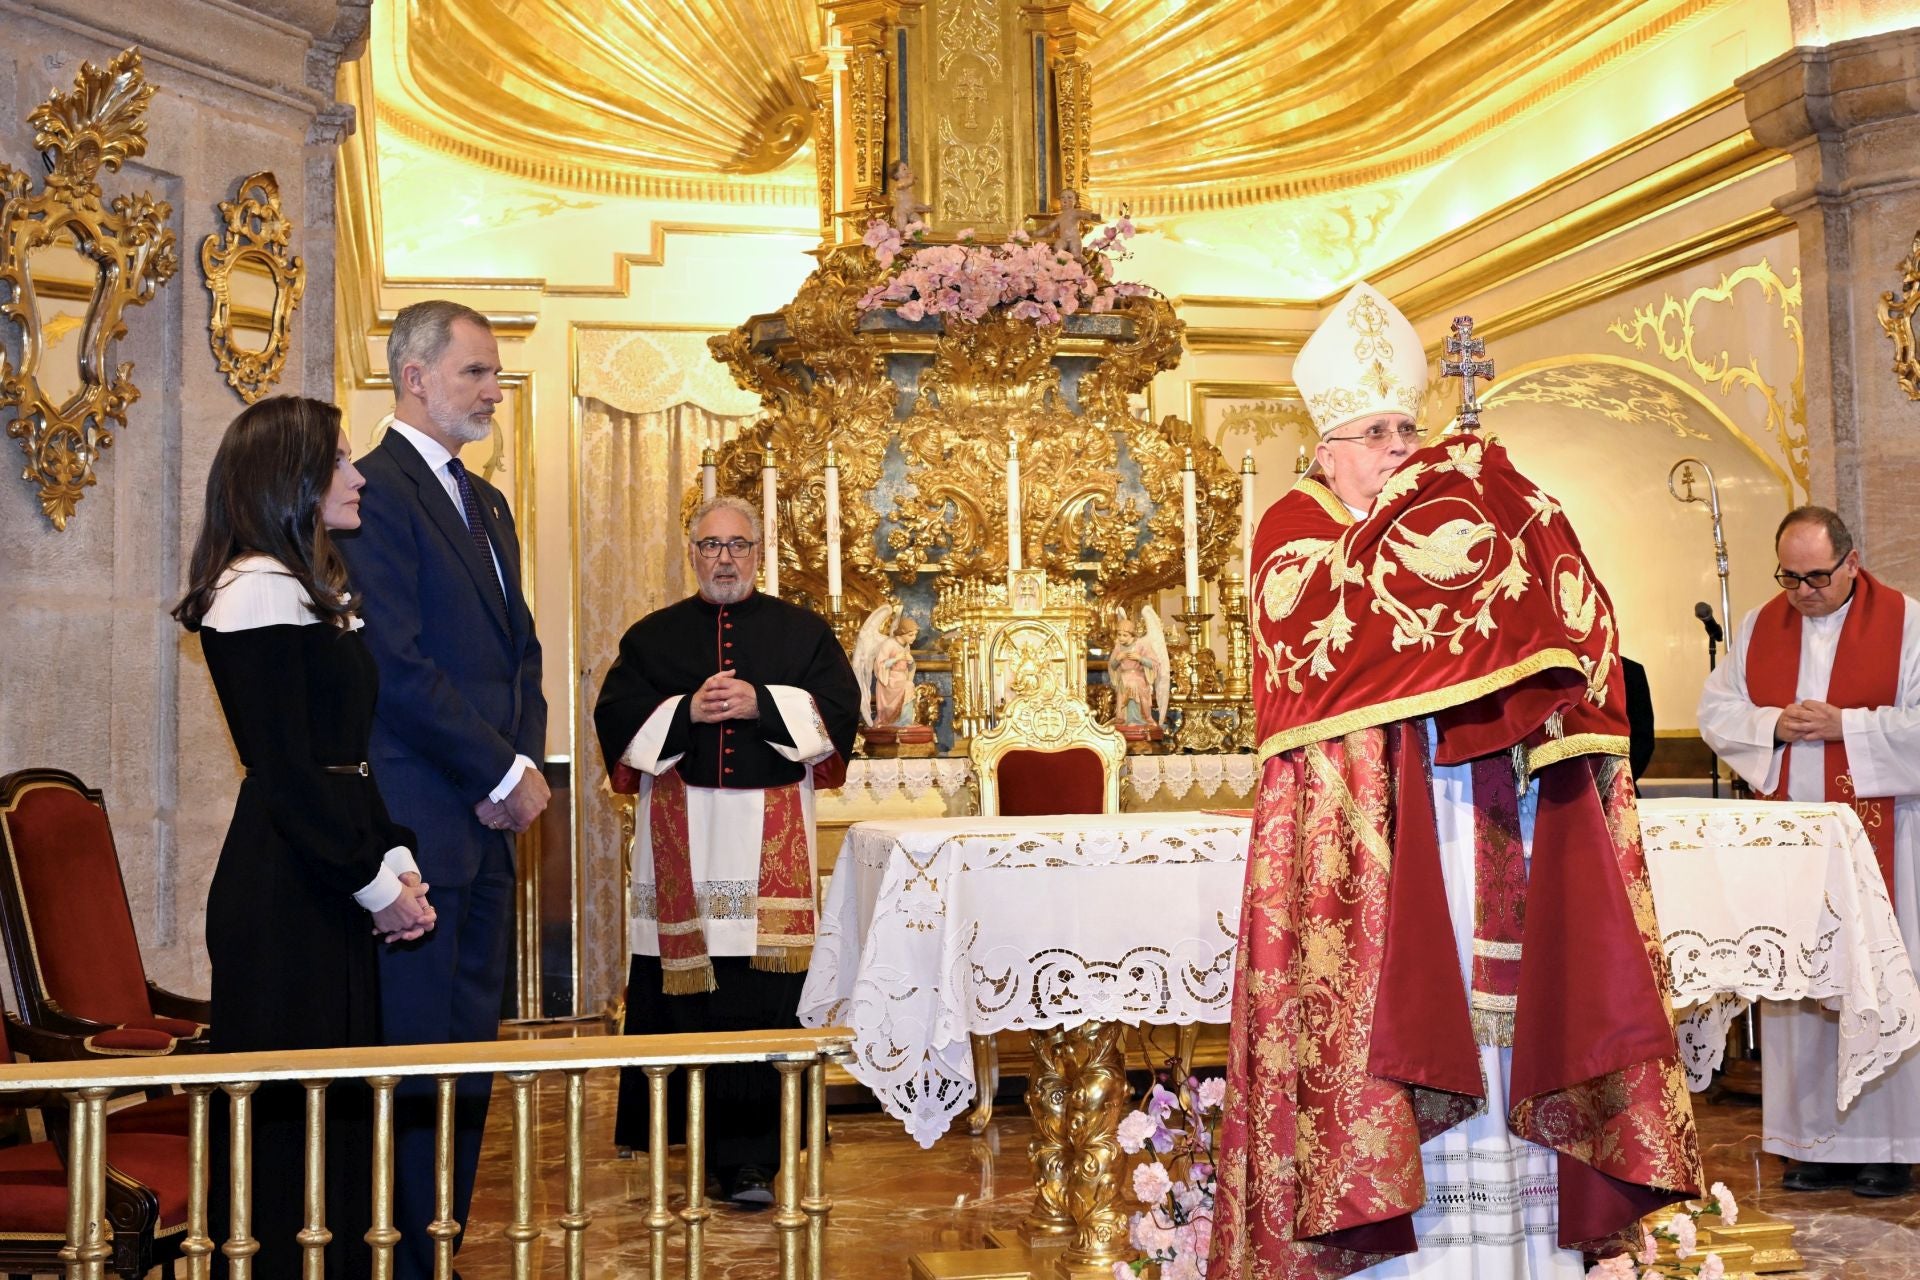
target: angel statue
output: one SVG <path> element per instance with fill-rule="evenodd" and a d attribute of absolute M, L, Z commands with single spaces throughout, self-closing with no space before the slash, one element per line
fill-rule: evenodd
<path fill-rule="evenodd" d="M 861 692 L 861 720 L 867 725 L 896 726 L 915 723 L 914 678 L 917 666 L 910 649 L 918 633 L 917 623 L 896 604 L 882 604 L 873 610 L 857 635 L 851 660 Z"/>
<path fill-rule="evenodd" d="M 892 204 L 892 225 L 904 235 L 910 234 L 916 224 L 925 225 L 921 215 L 931 212 L 931 206 L 920 202 L 914 190 L 915 174 L 906 161 L 897 161 L 889 171 L 889 192 Z"/>
<path fill-rule="evenodd" d="M 1165 719 L 1170 693 L 1171 666 L 1164 634 L 1157 614 L 1150 604 L 1141 606 L 1139 627 L 1124 610 L 1119 610 L 1115 625 L 1115 641 L 1109 655 L 1109 679 L 1114 688 L 1114 725 L 1124 733 L 1133 728 L 1131 736 L 1158 737 L 1160 723 Z"/>
<path fill-rule="evenodd" d="M 915 685 L 916 663 L 911 650 L 918 633 L 918 624 L 898 604 L 888 603 L 875 607 L 858 631 L 851 660 L 860 690 L 861 742 L 867 755 L 877 758 L 932 755 L 937 748 L 930 721 L 939 715 L 937 690 L 931 685 Z"/>
<path fill-rule="evenodd" d="M 1071 188 L 1065 188 L 1058 194 L 1059 211 L 1051 221 L 1039 231 L 1041 236 L 1050 237 L 1058 250 L 1069 257 L 1077 259 L 1082 256 L 1084 226 L 1099 221 L 1097 213 L 1079 208 L 1077 192 Z"/>

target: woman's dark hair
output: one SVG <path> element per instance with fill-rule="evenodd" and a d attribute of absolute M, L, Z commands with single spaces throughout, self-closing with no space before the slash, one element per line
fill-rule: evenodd
<path fill-rule="evenodd" d="M 320 518 L 321 505 L 333 479 L 342 415 L 335 405 L 314 399 L 285 395 L 266 398 L 244 409 L 227 428 L 209 470 L 202 527 L 190 561 L 188 590 L 172 614 L 188 631 L 197 631 L 213 602 L 215 588 L 229 566 L 244 555 L 259 554 L 274 558 L 307 591 L 315 618 L 344 627 L 351 613 L 346 593 L 346 569 Z"/>

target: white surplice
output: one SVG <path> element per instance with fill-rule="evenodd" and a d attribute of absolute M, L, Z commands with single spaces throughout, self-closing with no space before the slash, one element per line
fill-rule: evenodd
<path fill-rule="evenodd" d="M 697 910 L 709 956 L 754 956 L 757 949 L 756 905 L 760 868 L 765 790 L 687 786 L 686 791 L 690 860 Z M 654 779 L 678 765 L 681 755 L 661 756 L 665 740 L 683 694 L 665 699 L 633 737 L 620 760 L 642 773 L 637 801 L 629 912 L 630 954 L 660 956 L 650 812 Z M 793 746 L 768 742 L 779 755 L 809 767 L 800 782 L 810 872 L 817 867 L 815 800 L 811 766 L 832 756 L 835 750 L 811 694 L 788 685 L 767 685 Z"/>
<path fill-rule="evenodd" d="M 1865 1089 L 1844 1113 L 1837 1109 L 1838 1015 L 1810 1000 L 1762 1005 L 1763 1150 L 1796 1159 L 1845 1163 L 1920 1163 L 1920 1050 L 1913 1050 Z M 1916 908 L 1916 888 L 1920 886 L 1920 603 L 1906 597 L 1896 707 L 1843 709 L 1842 726 L 1849 766 L 1859 797 L 1894 797 L 1894 907 L 1909 956 L 1920 957 L 1920 908 Z M 1800 801 L 1825 801 L 1824 742 L 1798 742 L 1782 748 L 1773 737 L 1780 709 L 1754 706 L 1747 693 L 1746 660 L 1757 611 L 1744 618 L 1727 661 L 1706 681 L 1697 713 L 1703 738 L 1715 753 L 1757 790 L 1770 792 L 1777 786 L 1784 752 L 1792 750 L 1787 798 Z M 1848 605 L 1825 618 L 1804 618 L 1796 698 L 1824 701 Z"/>
<path fill-rule="evenodd" d="M 1507 1121 L 1511 1049 L 1484 1045 L 1478 1047 L 1487 1101 L 1486 1109 L 1420 1145 L 1427 1200 L 1413 1217 L 1418 1251 L 1357 1272 L 1353 1280 L 1508 1280 L 1512 1278 L 1578 1280 L 1586 1273 L 1581 1253 L 1558 1247 L 1557 1153 L 1513 1134 Z M 1443 880 L 1463 981 L 1470 989 L 1475 913 L 1475 836 L 1471 764 L 1433 766 L 1432 783 Z M 1522 801 L 1520 813 L 1523 845 L 1531 857 L 1538 785 L 1535 781 Z M 1430 750 L 1433 737 L 1431 721 L 1426 727 Z"/>

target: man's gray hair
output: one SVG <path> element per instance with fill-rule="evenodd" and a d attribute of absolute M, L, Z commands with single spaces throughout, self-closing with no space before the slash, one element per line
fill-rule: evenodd
<path fill-rule="evenodd" d="M 761 514 L 754 506 L 742 499 L 731 495 L 720 495 L 699 505 L 688 520 L 686 528 L 689 541 L 693 539 L 695 531 L 707 516 L 718 510 L 730 510 L 744 517 L 751 527 L 753 540 L 757 543 L 763 541 L 764 532 Z"/>
<path fill-rule="evenodd" d="M 386 347 L 388 371 L 397 397 L 403 392 L 402 371 L 409 362 L 430 366 L 444 353 L 451 339 L 451 326 L 457 320 L 468 320 L 491 333 L 490 322 L 482 313 L 461 303 L 443 299 L 433 299 L 410 304 L 400 310 L 393 323 Z"/>
<path fill-rule="evenodd" d="M 1775 542 L 1776 546 L 1789 528 L 1801 524 L 1821 527 L 1827 532 L 1835 558 L 1842 559 L 1854 549 L 1853 537 L 1841 517 L 1834 510 L 1814 505 L 1805 505 L 1788 512 L 1776 530 Z"/>

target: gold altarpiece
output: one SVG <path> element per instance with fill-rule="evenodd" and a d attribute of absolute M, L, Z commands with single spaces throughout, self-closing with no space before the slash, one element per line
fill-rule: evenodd
<path fill-rule="evenodd" d="M 1165 299 L 1149 294 L 1048 326 L 995 309 L 977 321 L 902 318 L 892 307 L 863 310 L 859 300 L 889 273 L 860 237 L 895 204 L 903 162 L 927 227 L 918 245 L 992 244 L 1055 219 L 1063 191 L 1086 189 L 1090 106 L 1087 54 L 1100 20 L 1082 3 L 991 0 L 828 0 L 828 45 L 803 65 L 812 98 L 822 234 L 818 266 L 786 308 L 749 320 L 709 345 L 764 409 L 757 425 L 717 451 L 717 489 L 760 504 L 764 450 L 776 458 L 779 589 L 830 616 L 845 639 L 875 605 L 898 600 L 939 634 L 924 666 L 951 672 L 951 751 L 991 722 L 1020 647 L 993 638 L 1015 611 L 1030 645 L 1042 631 L 1076 669 L 1066 683 L 1085 694 L 1087 653 L 1107 640 L 1104 620 L 1182 585 L 1182 459 L 1194 458 L 1199 568 L 1211 580 L 1231 558 L 1238 531 L 1239 475 L 1214 445 L 1177 416 L 1151 422 L 1135 406 L 1153 377 L 1180 362 L 1184 326 Z M 1213 681 L 1175 679 L 1182 696 L 1212 699 L 1208 750 L 1250 748 L 1250 718 L 1225 691 L 1248 683 L 1208 666 Z M 1045 609 L 1017 611 L 1009 560 L 1008 441 L 1019 454 L 1018 505 L 1022 571 L 1038 571 Z M 828 597 L 825 473 L 830 442 L 840 467 L 843 594 Z M 1207 616 L 1189 603 L 1191 652 Z"/>

